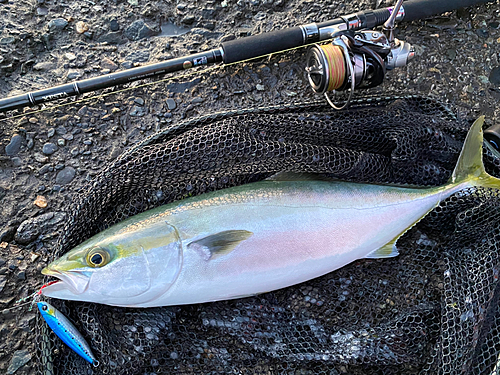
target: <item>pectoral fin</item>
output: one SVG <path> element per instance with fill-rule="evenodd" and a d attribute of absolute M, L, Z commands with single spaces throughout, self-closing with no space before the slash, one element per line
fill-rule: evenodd
<path fill-rule="evenodd" d="M 210 260 L 229 253 L 235 249 L 238 244 L 247 239 L 254 233 L 244 230 L 228 230 L 204 237 L 188 244 L 187 247 L 195 250 L 206 260 Z"/>
<path fill-rule="evenodd" d="M 399 253 L 396 247 L 396 243 L 399 236 L 398 237 L 388 243 L 380 248 L 373 251 L 367 255 L 366 254 L 365 258 L 370 259 L 389 258 L 394 257 L 399 255 Z"/>

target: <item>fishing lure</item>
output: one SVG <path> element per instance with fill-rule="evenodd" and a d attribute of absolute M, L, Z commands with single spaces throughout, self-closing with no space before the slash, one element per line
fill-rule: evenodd
<path fill-rule="evenodd" d="M 59 311 L 47 302 L 38 302 L 37 305 L 43 317 L 49 326 L 58 337 L 75 352 L 95 367 L 99 366 L 99 363 L 91 351 L 90 347 L 83 337 L 78 331 L 76 327 Z"/>

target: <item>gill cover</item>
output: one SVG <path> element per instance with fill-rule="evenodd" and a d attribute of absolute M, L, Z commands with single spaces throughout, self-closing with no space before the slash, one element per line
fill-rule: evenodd
<path fill-rule="evenodd" d="M 173 226 L 163 221 L 144 220 L 139 222 L 130 224 L 118 230 L 112 227 L 82 244 L 86 246 L 83 250 L 80 246 L 69 252 L 49 266 L 46 273 L 58 278 L 62 281 L 44 288 L 43 294 L 49 297 L 109 304 L 123 306 L 131 306 L 149 301 L 158 297 L 167 291 L 175 281 L 182 267 L 183 259 L 182 244 L 177 229 Z M 98 247 L 111 252 L 109 262 L 102 266 L 96 267 L 87 264 L 88 255 Z M 82 288 L 75 288 L 75 283 L 83 277 L 87 278 L 88 284 L 84 291 L 80 292 Z M 79 257 L 78 261 L 83 267 L 68 270 L 68 264 L 76 262 L 75 256 Z"/>
<path fill-rule="evenodd" d="M 168 223 L 162 221 L 154 223 L 143 223 L 126 227 L 124 231 L 112 237 L 113 245 L 119 249 L 117 258 L 105 266 L 95 269 L 91 277 L 89 288 L 92 292 L 96 292 L 103 297 L 102 303 L 123 303 L 130 304 L 143 303 L 155 298 L 166 292 L 175 281 L 182 267 L 182 245 L 177 229 Z"/>

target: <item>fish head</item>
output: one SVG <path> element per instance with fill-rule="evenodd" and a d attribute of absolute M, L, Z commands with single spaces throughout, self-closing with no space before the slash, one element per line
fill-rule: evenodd
<path fill-rule="evenodd" d="M 143 221 L 138 224 L 133 223 L 116 229 L 111 227 L 79 245 L 50 264 L 42 270 L 42 274 L 57 277 L 60 281 L 43 288 L 42 293 L 48 297 L 71 300 L 92 302 L 118 306 L 137 306 L 153 300 L 166 292 L 175 281 L 182 266 L 182 244 L 177 229 L 165 222 L 152 222 Z"/>

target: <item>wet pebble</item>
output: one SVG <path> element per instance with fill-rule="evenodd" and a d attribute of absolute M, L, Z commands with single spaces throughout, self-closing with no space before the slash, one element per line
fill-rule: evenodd
<path fill-rule="evenodd" d="M 14 134 L 11 139 L 10 143 L 5 147 L 5 151 L 8 156 L 16 155 L 19 151 L 23 140 L 22 136 L 18 134 Z"/>
<path fill-rule="evenodd" d="M 6 261 L 4 259 L 0 258 L 0 267 L 6 264 Z"/>
<path fill-rule="evenodd" d="M 135 41 L 140 39 L 149 37 L 157 34 L 157 32 L 142 20 L 137 20 L 127 27 L 124 32 L 125 37 L 131 40 Z"/>
<path fill-rule="evenodd" d="M 46 143 L 45 145 L 44 143 L 42 150 L 43 154 L 47 155 L 51 155 L 56 152 L 58 148 L 57 147 L 54 143 Z"/>
<path fill-rule="evenodd" d="M 194 23 L 195 19 L 196 18 L 192 15 L 188 15 L 184 17 L 183 17 L 181 21 L 181 23 L 188 25 L 190 25 Z"/>
<path fill-rule="evenodd" d="M 55 128 L 51 128 L 49 129 L 47 134 L 48 138 L 50 138 L 55 135 Z"/>
<path fill-rule="evenodd" d="M 170 111 L 171 110 L 175 109 L 177 105 L 176 104 L 175 100 L 171 98 L 170 98 L 166 100 L 167 107 Z"/>
<path fill-rule="evenodd" d="M 18 157 L 13 157 L 11 160 L 14 167 L 18 167 L 22 165 L 22 160 Z"/>
<path fill-rule="evenodd" d="M 37 15 L 40 16 L 44 16 L 48 14 L 48 9 L 45 7 L 37 7 L 36 10 Z"/>
<path fill-rule="evenodd" d="M 130 116 L 136 117 L 140 117 L 144 115 L 144 109 L 142 107 L 135 105 L 134 105 L 131 110 L 130 112 Z"/>
<path fill-rule="evenodd" d="M 68 24 L 68 22 L 66 19 L 62 18 L 56 18 L 58 19 L 54 19 L 49 22 L 48 25 L 49 32 L 54 32 L 63 30 Z"/>
<path fill-rule="evenodd" d="M 42 163 L 46 163 L 48 161 L 48 157 L 45 156 L 39 153 L 35 153 L 34 156 L 35 160 L 38 162 Z"/>
<path fill-rule="evenodd" d="M 57 142 L 58 146 L 62 147 L 65 146 L 65 139 L 60 138 L 60 139 L 57 140 Z"/>
<path fill-rule="evenodd" d="M 137 105 L 143 106 L 144 104 L 144 99 L 143 99 L 139 97 L 138 97 L 134 99 L 134 103 L 139 104 Z"/>
<path fill-rule="evenodd" d="M 25 270 L 21 270 L 23 271 L 18 272 L 16 276 L 18 280 L 26 280 L 26 272 Z"/>
<path fill-rule="evenodd" d="M 110 69 L 108 70 L 113 71 L 117 69 L 118 67 L 118 65 L 108 58 L 106 58 L 106 57 L 102 59 L 100 64 L 101 68 L 106 69 Z"/>
<path fill-rule="evenodd" d="M 34 241 L 41 233 L 63 221 L 65 217 L 65 214 L 60 212 L 49 212 L 33 218 L 28 219 L 22 222 L 17 229 L 15 236 L 16 242 L 23 245 L 26 245 Z"/>
<path fill-rule="evenodd" d="M 7 370 L 7 374 L 9 375 L 13 374 L 20 368 L 30 361 L 31 357 L 31 356 L 30 352 L 26 349 L 22 349 L 24 350 L 17 350 L 13 355 L 8 368 Z"/>
<path fill-rule="evenodd" d="M 493 84 L 496 85 L 500 85 L 500 66 L 491 70 L 489 77 L 489 81 Z"/>
<path fill-rule="evenodd" d="M 115 18 L 111 20 L 110 21 L 110 30 L 114 32 L 119 30 L 119 26 L 118 22 L 116 18 Z"/>
<path fill-rule="evenodd" d="M 66 167 L 59 172 L 58 173 L 56 177 L 56 183 L 60 185 L 64 185 L 67 184 L 72 181 L 76 174 L 75 168 L 71 167 Z"/>

